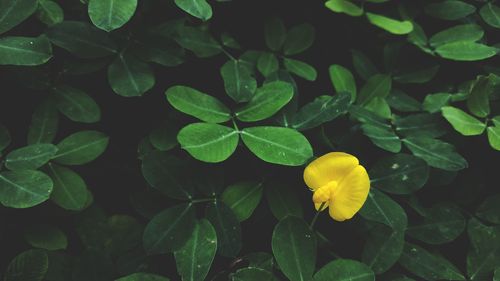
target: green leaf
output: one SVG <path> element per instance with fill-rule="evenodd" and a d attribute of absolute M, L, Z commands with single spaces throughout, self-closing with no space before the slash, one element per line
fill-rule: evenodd
<path fill-rule="evenodd" d="M 50 42 L 44 34 L 38 37 L 15 37 L 13 36 L 0 38 L 0 65 L 12 65 L 31 66 L 43 64 L 50 60 L 52 56 L 52 48 Z"/>
<path fill-rule="evenodd" d="M 407 218 L 406 213 L 402 207 L 388 196 L 381 192 L 376 189 L 372 188 L 365 203 L 360 211 L 360 215 L 364 218 L 368 220 L 378 222 L 383 224 L 391 228 L 396 231 L 405 231 L 407 224 Z"/>
<path fill-rule="evenodd" d="M 353 66 L 360 76 L 365 80 L 367 80 L 376 74 L 380 73 L 379 72 L 376 67 L 373 63 L 366 55 L 359 51 L 353 50 L 351 50 Z"/>
<path fill-rule="evenodd" d="M 183 200 L 192 198 L 193 192 L 192 188 L 186 184 L 181 176 L 187 167 L 176 157 L 167 152 L 153 150 L 144 157 L 141 168 L 143 176 L 150 185 L 172 198 Z"/>
<path fill-rule="evenodd" d="M 441 244 L 450 242 L 454 240 L 464 231 L 466 223 L 464 216 L 461 213 L 458 207 L 452 204 L 441 203 L 429 209 L 428 209 L 424 218 L 421 222 L 409 226 L 406 233 L 411 237 L 429 244 Z"/>
<path fill-rule="evenodd" d="M 315 81 L 317 77 L 317 73 L 314 67 L 309 64 L 306 63 L 298 60 L 286 58 L 284 58 L 283 61 L 285 68 L 290 72 L 309 81 Z"/>
<path fill-rule="evenodd" d="M 169 120 L 163 123 L 159 126 L 152 130 L 149 135 L 148 138 L 152 146 L 157 149 L 163 151 L 167 151 L 172 149 L 177 146 L 178 142 L 176 137 L 179 129 L 178 124 L 174 124 L 173 120 Z"/>
<path fill-rule="evenodd" d="M 107 74 L 109 83 L 114 92 L 122 96 L 127 97 L 141 96 L 155 85 L 155 77 L 152 68 L 147 64 L 130 55 L 119 54 L 113 62 L 113 63 L 109 65 Z"/>
<path fill-rule="evenodd" d="M 191 51 L 197 56 L 201 58 L 211 57 L 218 54 L 222 52 L 222 48 L 220 44 L 213 38 L 207 30 L 202 30 L 197 28 L 185 26 L 178 30 L 179 35 L 175 39 L 179 45 Z"/>
<path fill-rule="evenodd" d="M 68 241 L 65 233 L 58 228 L 49 225 L 43 224 L 36 224 L 34 225 L 30 225 L 24 233 L 24 238 L 30 245 L 34 247 L 51 251 L 59 250 L 63 250 L 67 248 Z"/>
<path fill-rule="evenodd" d="M 63 10 L 58 3 L 50 0 L 39 0 L 38 10 L 37 15 L 40 21 L 49 26 L 62 22 L 64 19 L 64 12 Z"/>
<path fill-rule="evenodd" d="M 100 29 L 108 32 L 112 31 L 121 27 L 131 19 L 135 12 L 137 5 L 137 0 L 122 0 L 118 3 L 115 2 L 115 0 L 89 0 L 88 9 L 88 14 L 93 24 Z"/>
<path fill-rule="evenodd" d="M 486 124 L 465 112 L 460 109 L 450 106 L 446 106 L 441 109 L 443 117 L 448 120 L 448 122 L 452 125 L 454 129 L 460 133 L 465 136 L 479 135 L 483 133 L 486 127 Z"/>
<path fill-rule="evenodd" d="M 408 149 L 416 156 L 426 161 L 429 166 L 449 171 L 457 171 L 466 168 L 468 165 L 467 161 L 459 154 L 455 152 L 454 146 L 448 143 L 439 140 L 426 137 L 419 137 L 415 136 L 402 139 Z"/>
<path fill-rule="evenodd" d="M 344 259 L 337 259 L 327 264 L 320 269 L 314 276 L 314 281 L 347 281 L 351 280 L 362 281 L 374 281 L 375 277 L 374 272 L 366 265 L 360 262 L 354 260 Z"/>
<path fill-rule="evenodd" d="M 177 137 L 182 149 L 186 150 L 193 157 L 201 161 L 212 163 L 222 162 L 231 156 L 236 149 L 239 141 L 238 131 L 228 127 L 216 124 L 204 123 L 193 123 L 181 129 L 178 134 Z"/>
<path fill-rule="evenodd" d="M 170 104 L 176 109 L 184 113 L 195 117 L 203 121 L 211 123 L 220 123 L 225 122 L 231 119 L 231 114 L 229 109 L 221 102 L 217 99 L 211 96 L 189 87 L 185 86 L 173 86 L 168 89 L 165 94 Z"/>
<path fill-rule="evenodd" d="M 253 281 L 257 280 L 262 281 L 277 281 L 276 277 L 269 271 L 263 269 L 251 267 L 240 269 L 235 273 L 230 275 L 231 277 L 230 281 Z"/>
<path fill-rule="evenodd" d="M 497 194 L 485 199 L 482 204 L 480 204 L 475 213 L 477 217 L 478 217 L 488 222 L 495 224 L 500 224 L 500 194 Z"/>
<path fill-rule="evenodd" d="M 403 35 L 412 32 L 413 28 L 412 22 L 407 20 L 403 21 L 395 20 L 391 18 L 385 16 L 367 12 L 366 15 L 368 19 L 372 24 L 389 32 L 393 34 L 399 35 Z"/>
<path fill-rule="evenodd" d="M 287 216 L 278 223 L 274 229 L 272 236 L 272 251 L 279 267 L 286 277 L 292 281 L 298 281 L 311 280 L 315 269 L 316 259 L 316 236 L 311 230 L 304 220 L 291 216 Z"/>
<path fill-rule="evenodd" d="M 356 17 L 357 16 L 361 16 L 363 13 L 363 9 L 350 1 L 346 0 L 330 0 L 326 2 L 325 3 L 325 7 L 326 7 L 334 12 L 340 13 L 344 13 L 350 16 Z"/>
<path fill-rule="evenodd" d="M 493 2 L 488 2 L 480 9 L 479 13 L 484 21 L 489 25 L 496 28 L 500 28 L 500 7 L 499 7 L 495 5 L 491 3 Z"/>
<path fill-rule="evenodd" d="M 3 126 L 0 122 L 0 156 L 2 151 L 2 150 L 6 148 L 11 142 L 11 137 L 9 132 L 5 126 Z"/>
<path fill-rule="evenodd" d="M 457 20 L 465 17 L 475 12 L 476 10 L 475 6 L 462 1 L 452 0 L 446 0 L 438 2 L 432 3 L 425 6 L 425 12 L 429 15 L 436 18 L 447 20 Z"/>
<path fill-rule="evenodd" d="M 86 249 L 80 256 L 77 262 L 74 263 L 72 271 L 72 281 L 78 281 L 95 280 L 97 281 L 112 280 L 113 276 L 113 264 L 111 258 L 105 252 L 100 249 Z"/>
<path fill-rule="evenodd" d="M 404 249 L 399 262 L 402 266 L 412 273 L 426 280 L 432 281 L 435 280 L 466 280 L 462 274 L 454 265 L 444 258 L 440 256 L 427 251 L 419 246 L 409 243 L 405 243 Z"/>
<path fill-rule="evenodd" d="M 350 104 L 350 95 L 344 92 L 341 92 L 334 96 L 320 96 L 310 103 L 303 106 L 294 116 L 291 123 L 291 127 L 298 130 L 307 130 L 318 126 L 324 123 L 329 122 L 341 115 L 346 113 Z"/>
<path fill-rule="evenodd" d="M 185 11 L 187 13 L 191 15 L 204 21 L 209 20 L 212 16 L 212 9 L 210 5 L 208 4 L 206 0 L 175 0 L 175 4 L 181 9 Z"/>
<path fill-rule="evenodd" d="M 487 280 L 490 278 L 493 271 L 500 263 L 500 226 L 493 226 L 489 227 L 484 225 L 474 218 L 468 221 L 467 231 L 471 245 L 467 257 L 467 274 L 469 278 L 468 280 L 474 281 Z"/>
<path fill-rule="evenodd" d="M 51 42 L 55 45 L 65 49 L 74 55 L 81 58 L 96 58 L 108 56 L 117 53 L 117 48 L 115 44 L 109 37 L 107 33 L 85 22 L 71 21 L 64 21 L 49 27 L 46 33 Z"/>
<path fill-rule="evenodd" d="M 377 146 L 383 149 L 394 153 L 398 153 L 401 149 L 401 141 L 399 138 L 389 126 L 389 128 L 382 126 L 375 125 L 369 124 L 364 124 L 360 127 L 363 131 L 363 134 L 369 137 L 372 142 Z"/>
<path fill-rule="evenodd" d="M 129 275 L 128 275 L 115 280 L 116 281 L 169 281 L 171 280 L 167 278 L 162 276 L 150 273 L 134 273 Z"/>
<path fill-rule="evenodd" d="M 89 123 L 94 123 L 99 121 L 101 117 L 101 112 L 99 107 L 95 101 L 87 94 L 83 91 L 66 85 L 54 86 L 52 90 L 55 97 L 56 105 L 60 112 L 71 120 L 76 122 Z"/>
<path fill-rule="evenodd" d="M 425 185 L 429 176 L 429 168 L 426 162 L 421 159 L 411 155 L 405 154 L 397 154 L 395 155 L 383 158 L 376 162 L 370 170 L 371 186 L 393 194 L 410 194 L 418 190 Z"/>
<path fill-rule="evenodd" d="M 36 250 L 32 249 L 23 252 L 16 256 L 9 264 L 6 270 L 3 281 L 42 281 L 44 278 L 47 272 L 49 264 L 47 253 L 43 250 Z"/>
<path fill-rule="evenodd" d="M 421 111 L 422 107 L 421 103 L 414 98 L 407 94 L 403 92 L 396 89 L 392 89 L 390 94 L 386 99 L 387 103 L 389 104 L 391 108 L 395 109 L 401 112 L 414 112 Z"/>
<path fill-rule="evenodd" d="M 11 29 L 19 24 L 25 20 L 31 15 L 35 12 L 38 5 L 38 0 L 28 0 L 24 1 L 10 0 L 4 0 L 0 2 L 0 34 L 1 34 Z"/>
<path fill-rule="evenodd" d="M 214 227 L 217 234 L 218 248 L 217 253 L 225 257 L 235 257 L 240 252 L 242 247 L 241 228 L 239 221 L 235 214 L 230 208 L 220 201 L 215 201 L 207 205 L 206 210 L 206 217 Z"/>
<path fill-rule="evenodd" d="M 268 83 L 257 89 L 256 93 L 247 104 L 235 112 L 235 116 L 240 120 L 246 122 L 253 122 L 262 120 L 271 117 L 290 101 L 292 99 L 294 91 L 292 85 L 288 83 L 280 81 Z"/>
<path fill-rule="evenodd" d="M 365 105 L 365 109 L 366 109 L 385 119 L 389 119 L 392 117 L 392 113 L 390 107 L 385 98 L 375 97 Z"/>
<path fill-rule="evenodd" d="M 397 133 L 403 136 L 418 136 L 437 137 L 441 136 L 446 133 L 446 127 L 444 126 L 444 122 L 441 117 L 437 114 L 417 113 L 419 114 L 414 114 L 403 117 L 396 117 L 394 121 L 395 129 Z"/>
<path fill-rule="evenodd" d="M 108 144 L 109 138 L 101 132 L 93 131 L 80 131 L 69 136 L 62 140 L 57 146 L 59 150 L 55 156 L 54 161 L 61 164 L 70 165 L 82 165 L 91 162 L 104 152 Z"/>
<path fill-rule="evenodd" d="M 204 219 L 197 222 L 195 226 L 192 234 L 189 239 L 184 245 L 184 246 L 174 253 L 178 273 L 182 278 L 183 281 L 193 281 L 204 280 L 209 271 L 217 250 L 217 238 L 215 229 L 208 220 Z"/>
<path fill-rule="evenodd" d="M 283 183 L 276 181 L 266 184 L 265 192 L 265 196 L 272 214 L 279 220 L 280 220 L 289 215 L 297 217 L 303 217 L 303 210 L 302 205 L 296 193 L 289 191 L 289 186 Z"/>
<path fill-rule="evenodd" d="M 286 28 L 282 20 L 278 18 L 273 18 L 265 22 L 265 39 L 267 47 L 273 51 L 279 51 L 282 47 L 285 41 L 286 37 Z"/>
<path fill-rule="evenodd" d="M 440 65 L 435 65 L 433 66 L 421 69 L 413 70 L 402 72 L 398 74 L 394 77 L 394 80 L 400 83 L 410 83 L 421 84 L 426 83 L 430 81 L 435 77 L 438 72 Z"/>
<path fill-rule="evenodd" d="M 257 68 L 264 77 L 268 77 L 271 74 L 275 72 L 279 69 L 279 63 L 277 57 L 272 53 L 263 52 L 259 57 L 257 63 Z"/>
<path fill-rule="evenodd" d="M 436 53 L 442 57 L 447 59 L 459 61 L 476 61 L 486 59 L 496 55 L 498 52 L 498 48 L 488 46 L 483 44 L 467 41 L 461 41 L 457 42 L 454 42 L 441 45 L 436 48 Z"/>
<path fill-rule="evenodd" d="M 223 79 L 226 92 L 231 98 L 237 102 L 246 102 L 250 100 L 253 96 L 257 88 L 257 84 L 256 79 L 252 76 L 252 72 L 242 61 L 238 60 L 230 60 L 221 67 L 220 72 Z"/>
<path fill-rule="evenodd" d="M 494 78 L 497 76 L 492 75 L 486 76 L 478 76 L 470 89 L 469 95 L 467 99 L 467 106 L 471 113 L 479 117 L 487 117 L 490 113 L 490 97 L 494 91 L 495 87 Z"/>
<path fill-rule="evenodd" d="M 231 208 L 240 222 L 250 218 L 253 212 L 260 202 L 262 195 L 262 183 L 258 182 L 240 182 L 229 186 L 225 189 L 222 195 L 222 200 L 227 206 Z"/>
<path fill-rule="evenodd" d="M 49 144 L 35 144 L 27 146 L 12 151 L 6 156 L 5 161 L 5 165 L 8 169 L 13 170 L 35 170 L 46 164 L 56 153 L 58 149 L 55 145 Z"/>
<path fill-rule="evenodd" d="M 396 231 L 383 225 L 378 225 L 371 229 L 366 241 L 365 244 L 362 255 L 362 261 L 372 269 L 377 275 L 385 272 L 391 268 L 396 263 L 400 257 L 404 246 L 404 231 Z"/>
<path fill-rule="evenodd" d="M 451 94 L 447 93 L 438 93 L 434 94 L 430 94 L 425 97 L 423 104 L 423 109 L 431 113 L 435 113 L 441 111 L 441 107 L 448 105 L 449 102 L 452 96 Z"/>
<path fill-rule="evenodd" d="M 38 171 L 24 170 L 22 171 L 5 171 L 0 173 L 0 201 L 4 206 L 14 208 L 28 208 L 39 204 L 47 200 L 52 192 L 53 183 L 48 175 Z"/>
<path fill-rule="evenodd" d="M 154 216 L 149 222 L 144 230 L 143 237 L 143 244 L 144 248 L 148 254 L 162 254 L 180 250 L 187 242 L 190 238 L 195 228 L 196 222 L 194 206 L 190 203 L 188 204 L 182 204 L 167 209 Z"/>
<path fill-rule="evenodd" d="M 246 146 L 259 158 L 270 163 L 291 166 L 298 166 L 303 164 L 313 156 L 312 148 L 307 139 L 300 133 L 295 130 L 287 128 L 266 126 L 256 127 L 246 128 L 241 131 L 241 137 Z"/>
<path fill-rule="evenodd" d="M 381 74 L 376 74 L 371 77 L 368 80 L 361 90 L 359 94 L 357 102 L 362 105 L 366 105 L 369 102 L 376 97 L 384 98 L 388 96 L 391 90 L 392 84 L 392 80 L 389 75 Z"/>
<path fill-rule="evenodd" d="M 30 126 L 28 131 L 28 135 L 27 140 L 28 144 L 49 143 L 53 142 L 57 132 L 59 120 L 57 108 L 53 102 L 49 100 L 47 100 L 38 105 L 35 110 L 33 114 Z M 1 151 L 1 144 L 0 149 Z"/>
<path fill-rule="evenodd" d="M 491 126 L 487 128 L 487 134 L 489 143 L 491 147 L 497 150 L 500 150 L 500 126 Z"/>
<path fill-rule="evenodd" d="M 295 26 L 291 28 L 287 34 L 284 44 L 284 54 L 288 56 L 298 54 L 306 50 L 313 44 L 315 36 L 315 32 L 314 28 L 311 24 L 306 23 L 300 24 Z"/>
<path fill-rule="evenodd" d="M 346 92 L 350 94 L 351 98 L 351 102 L 356 101 L 357 89 L 356 84 L 353 76 L 351 72 L 346 68 L 340 65 L 331 65 L 329 68 L 329 73 L 330 79 L 337 93 Z"/>
<path fill-rule="evenodd" d="M 431 37 L 429 41 L 430 45 L 434 47 L 445 44 L 454 42 L 465 41 L 475 42 L 479 40 L 483 37 L 484 33 L 483 29 L 479 25 L 475 24 L 461 24 L 463 25 L 458 25 L 444 30 L 437 33 Z"/>
<path fill-rule="evenodd" d="M 86 183 L 80 176 L 80 175 L 68 168 L 50 163 L 48 167 L 48 173 L 52 179 L 54 186 L 50 197 L 52 201 L 63 209 L 75 211 L 79 211 L 85 208 L 88 200 L 88 191 Z"/>

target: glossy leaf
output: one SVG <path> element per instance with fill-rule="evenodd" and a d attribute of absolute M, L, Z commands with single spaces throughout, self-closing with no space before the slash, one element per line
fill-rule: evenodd
<path fill-rule="evenodd" d="M 93 131 L 80 131 L 67 137 L 57 144 L 59 150 L 54 157 L 54 161 L 61 164 L 70 165 L 82 165 L 91 162 L 104 152 L 108 144 L 109 138 L 101 132 Z"/>
<path fill-rule="evenodd" d="M 360 92 L 357 100 L 360 105 L 365 105 L 369 102 L 376 97 L 384 98 L 388 96 L 391 90 L 392 80 L 390 76 L 382 74 L 376 74 L 368 79 L 367 83 L 363 87 Z"/>
<path fill-rule="evenodd" d="M 390 269 L 399 259 L 403 250 L 404 244 L 404 231 L 394 230 L 383 225 L 378 225 L 371 229 L 366 240 L 362 255 L 362 261 L 372 269 L 377 274 L 383 273 Z"/>
<path fill-rule="evenodd" d="M 48 199 L 53 187 L 53 183 L 49 176 L 39 171 L 25 170 L 20 171 L 5 171 L 0 173 L 0 203 L 6 207 L 17 208 L 28 208 L 40 204 Z"/>
<path fill-rule="evenodd" d="M 209 20 L 212 16 L 212 9 L 210 5 L 208 4 L 206 0 L 175 0 L 175 4 L 180 8 L 189 14 L 204 21 Z"/>
<path fill-rule="evenodd" d="M 231 275 L 231 281 L 251 281 L 255 280 L 264 281 L 277 281 L 276 277 L 269 271 L 262 269 L 258 268 L 248 267 L 249 268 L 244 268 L 239 270 L 235 273 Z"/>
<path fill-rule="evenodd" d="M 33 113 L 31 123 L 28 131 L 28 135 L 27 140 L 28 144 L 48 143 L 52 143 L 56 135 L 58 127 L 59 121 L 58 112 L 56 106 L 52 101 L 48 100 L 43 102 L 35 108 L 35 112 Z"/>
<path fill-rule="evenodd" d="M 231 116 L 230 110 L 221 102 L 217 99 L 192 88 L 185 86 L 173 86 L 168 89 L 165 94 L 170 104 L 177 110 L 195 117 L 203 121 L 211 123 L 221 123 L 230 120 Z"/>
<path fill-rule="evenodd" d="M 290 166 L 298 166 L 303 164 L 313 156 L 312 148 L 307 139 L 300 133 L 295 130 L 287 128 L 262 126 L 260 127 L 254 127 L 246 128 L 241 131 L 241 137 L 246 146 L 258 157 L 266 162 Z"/>
<path fill-rule="evenodd" d="M 195 228 L 196 223 L 195 216 L 195 210 L 191 204 L 182 204 L 167 209 L 159 213 L 151 219 L 144 230 L 143 237 L 143 244 L 144 248 L 148 254 L 161 254 L 180 250 L 187 242 L 190 238 Z"/>
<path fill-rule="evenodd" d="M 204 280 L 209 271 L 217 249 L 217 236 L 214 228 L 208 220 L 204 219 L 197 222 L 189 239 L 182 248 L 174 252 L 178 273 L 180 274 L 183 281 L 191 281 Z"/>
<path fill-rule="evenodd" d="M 396 153 L 400 152 L 401 148 L 401 141 L 391 128 L 369 124 L 364 124 L 361 126 L 364 135 L 368 136 L 373 143 L 377 146 L 383 149 L 391 152 Z"/>
<path fill-rule="evenodd" d="M 242 240 L 241 226 L 235 213 L 228 206 L 221 202 L 216 201 L 207 205 L 206 210 L 206 217 L 213 226 L 217 234 L 217 253 L 225 257 L 235 257 L 241 251 L 242 245 Z"/>
<path fill-rule="evenodd" d="M 38 1 L 36 0 L 19 1 L 15 0 L 5 0 L 0 2 L 0 34 L 8 31 L 22 22 L 35 12 L 38 5 Z"/>
<path fill-rule="evenodd" d="M 54 184 L 53 190 L 50 197 L 53 202 L 62 208 L 68 210 L 79 211 L 86 207 L 88 195 L 87 185 L 80 175 L 68 168 L 54 164 L 49 164 L 47 170 Z"/>
<path fill-rule="evenodd" d="M 436 53 L 442 57 L 448 59 L 460 61 L 476 61 L 486 59 L 492 57 L 498 53 L 498 48 L 492 47 L 479 43 L 472 42 L 468 41 L 460 41 L 458 42 L 454 42 L 441 45 L 436 48 Z"/>
<path fill-rule="evenodd" d="M 410 33 L 413 29 L 413 24 L 409 21 L 401 21 L 386 17 L 386 16 L 376 14 L 367 12 L 366 15 L 368 19 L 372 24 L 389 32 L 398 35 L 402 35 Z"/>
<path fill-rule="evenodd" d="M 426 161 L 429 166 L 438 168 L 449 171 L 457 171 L 466 168 L 468 165 L 467 161 L 459 154 L 454 151 L 454 147 L 450 144 L 442 141 L 425 137 L 410 137 L 403 139 L 403 141 L 408 149 L 413 152 L 414 155 Z"/>
<path fill-rule="evenodd" d="M 483 29 L 479 25 L 475 24 L 464 24 L 462 25 L 458 25 L 439 32 L 434 35 L 430 38 L 429 43 L 433 46 L 437 46 L 453 42 L 467 41 L 474 42 L 479 40 L 483 37 L 484 33 Z"/>
<path fill-rule="evenodd" d="M 287 216 L 278 223 L 274 229 L 272 237 L 272 250 L 277 263 L 280 269 L 289 280 L 294 281 L 311 280 L 315 269 L 316 259 L 316 237 L 307 224 L 302 219 L 295 217 Z"/>
<path fill-rule="evenodd" d="M 291 187 L 277 181 L 266 184 L 265 191 L 265 196 L 272 214 L 276 217 L 276 219 L 280 220 L 289 215 L 297 217 L 303 217 L 303 208 L 301 203 L 296 193 L 290 192 L 289 188 Z"/>
<path fill-rule="evenodd" d="M 220 44 L 205 30 L 201 30 L 193 27 L 189 27 L 185 26 L 178 30 L 179 35 L 176 39 L 177 43 L 183 47 L 193 52 L 197 56 L 201 58 L 210 57 L 219 54 L 222 50 Z"/>
<path fill-rule="evenodd" d="M 457 20 L 467 16 L 475 12 L 477 10 L 474 6 L 463 1 L 453 0 L 446 0 L 438 2 L 432 3 L 425 6 L 425 12 L 429 15 L 436 18 L 447 20 Z"/>
<path fill-rule="evenodd" d="M 265 77 L 267 77 L 271 74 L 275 72 L 279 69 L 279 62 L 277 58 L 273 53 L 269 53 L 265 52 L 260 55 L 257 62 L 257 68 L 261 74 Z"/>
<path fill-rule="evenodd" d="M 253 96 L 257 88 L 257 84 L 256 80 L 252 75 L 252 73 L 244 63 L 238 60 L 230 60 L 224 64 L 220 70 L 221 75 L 223 79 L 226 92 L 231 98 L 237 102 L 246 102 L 250 100 Z"/>
<path fill-rule="evenodd" d="M 480 205 L 476 211 L 476 215 L 480 218 L 489 222 L 496 224 L 500 224 L 500 194 L 497 194 L 492 196 L 488 198 Z"/>
<path fill-rule="evenodd" d="M 438 93 L 434 94 L 431 94 L 426 96 L 423 103 L 423 109 L 431 113 L 435 113 L 440 111 L 442 107 L 448 105 L 449 102 L 451 98 L 451 94 L 447 93 Z"/>
<path fill-rule="evenodd" d="M 101 116 L 101 112 L 99 107 L 92 97 L 91 97 L 83 91 L 66 85 L 61 85 L 53 88 L 52 91 L 55 97 L 56 105 L 60 112 L 71 120 L 76 122 L 89 123 L 94 123 L 100 120 Z"/>
<path fill-rule="evenodd" d="M 344 259 L 337 259 L 327 264 L 320 269 L 314 276 L 314 281 L 346 281 L 350 280 L 365 281 L 374 281 L 375 277 L 374 273 L 369 267 L 362 263 L 354 260 Z"/>
<path fill-rule="evenodd" d="M 137 5 L 137 0 L 123 0 L 115 4 L 115 0 L 89 0 L 88 8 L 88 12 L 90 19 L 95 26 L 103 30 L 108 32 L 112 31 L 121 27 L 131 19 L 135 12 Z"/>
<path fill-rule="evenodd" d="M 52 48 L 50 42 L 46 36 L 42 35 L 38 37 L 15 37 L 13 36 L 0 38 L 0 65 L 10 65 L 31 66 L 43 64 L 50 60 L 52 57 Z"/>
<path fill-rule="evenodd" d="M 418 113 L 402 117 L 396 117 L 394 121 L 395 129 L 397 133 L 403 136 L 416 136 L 439 137 L 446 133 L 446 128 L 442 119 L 442 117 L 437 114 Z"/>
<path fill-rule="evenodd" d="M 55 155 L 59 148 L 51 144 L 34 144 L 11 151 L 5 158 L 5 165 L 8 169 L 13 170 L 35 170 L 44 165 Z"/>
<path fill-rule="evenodd" d="M 239 182 L 241 183 L 236 183 L 227 187 L 222 195 L 222 199 L 225 204 L 232 209 L 239 221 L 241 222 L 249 218 L 252 214 L 255 209 L 260 202 L 262 195 L 262 183 L 256 182 Z"/>
<path fill-rule="evenodd" d="M 216 124 L 204 123 L 193 123 L 180 130 L 177 137 L 182 149 L 186 150 L 193 157 L 201 161 L 215 163 L 223 161 L 230 157 L 235 151 L 239 141 L 238 131 L 228 127 Z"/>
<path fill-rule="evenodd" d="M 319 96 L 312 102 L 303 106 L 294 116 L 291 123 L 291 127 L 298 130 L 307 130 L 318 126 L 324 123 L 329 122 L 341 115 L 346 113 L 350 104 L 350 97 L 346 92 L 342 92 L 334 96 Z"/>
<path fill-rule="evenodd" d="M 484 225 L 476 219 L 470 219 L 467 226 L 467 231 L 471 245 L 467 257 L 467 274 L 470 280 L 475 281 L 484 280 L 491 276 L 493 271 L 500 261 L 500 226 L 493 226 L 489 227 Z"/>
<path fill-rule="evenodd" d="M 155 83 L 155 77 L 153 71 L 149 65 L 137 59 L 130 55 L 119 54 L 110 66 L 109 64 L 107 76 L 109 83 L 114 92 L 122 96 L 127 97 L 141 96 L 142 95 L 153 87 Z"/>
<path fill-rule="evenodd" d="M 284 58 L 283 62 L 286 69 L 290 72 L 309 81 L 315 81 L 317 77 L 317 72 L 315 68 L 311 65 L 301 61 L 293 59 L 285 58 Z"/>
<path fill-rule="evenodd" d="M 256 93 L 247 104 L 235 112 L 235 116 L 240 120 L 246 122 L 253 122 L 262 120 L 270 117 L 276 113 L 292 99 L 293 95 L 293 87 L 288 83 L 280 81 L 268 83 L 257 89 Z"/>
<path fill-rule="evenodd" d="M 452 125 L 454 129 L 460 133 L 465 136 L 479 135 L 483 133 L 486 127 L 486 124 L 465 112 L 460 109 L 454 107 L 446 106 L 441 109 L 444 118 L 448 120 L 448 122 Z"/>
<path fill-rule="evenodd" d="M 491 147 L 497 150 L 500 150 L 500 126 L 491 126 L 487 128 L 487 134 L 489 143 Z"/>
<path fill-rule="evenodd" d="M 39 0 L 38 10 L 37 15 L 40 21 L 44 23 L 49 26 L 62 22 L 64 19 L 64 12 L 63 10 L 58 3 L 50 0 Z"/>
<path fill-rule="evenodd" d="M 344 13 L 350 16 L 361 16 L 363 13 L 363 9 L 355 4 L 348 0 L 330 0 L 326 2 L 325 3 L 325 7 L 326 7 L 334 12 L 340 13 Z"/>
<path fill-rule="evenodd" d="M 265 25 L 265 39 L 267 47 L 274 51 L 277 51 L 281 49 L 285 41 L 286 37 L 286 28 L 282 20 L 277 18 L 274 18 L 267 21 Z"/>
<path fill-rule="evenodd" d="M 491 26 L 496 28 L 500 28 L 500 7 L 499 7 L 491 2 L 487 2 L 480 10 L 479 13 L 484 21 Z"/>
<path fill-rule="evenodd" d="M 479 117 L 487 117 L 490 113 L 490 102 L 489 100 L 491 95 L 494 91 L 494 74 L 489 76 L 478 76 L 470 89 L 470 93 L 467 99 L 467 106 L 471 113 Z"/>
<path fill-rule="evenodd" d="M 381 192 L 373 188 L 371 189 L 369 194 L 367 200 L 363 206 L 360 211 L 360 215 L 364 218 L 368 220 L 375 221 L 384 224 L 389 227 L 396 231 L 405 231 L 407 224 L 407 218 L 406 213 L 402 207 L 388 196 Z"/>
<path fill-rule="evenodd" d="M 293 27 L 288 31 L 286 38 L 283 49 L 285 55 L 293 55 L 298 54 L 306 50 L 313 44 L 315 36 L 315 31 L 313 25 L 307 24 L 300 24 Z"/>
<path fill-rule="evenodd" d="M 337 93 L 346 92 L 350 94 L 351 98 L 351 102 L 356 100 L 357 93 L 357 89 L 355 81 L 353 76 L 351 72 L 346 68 L 340 65 L 331 65 L 329 68 L 329 73 L 330 79 Z"/>

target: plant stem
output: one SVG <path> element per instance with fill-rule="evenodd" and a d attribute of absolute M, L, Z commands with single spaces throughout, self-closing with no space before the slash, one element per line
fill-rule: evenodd
<path fill-rule="evenodd" d="M 309 227 L 311 228 L 309 229 L 313 229 L 315 223 L 319 215 L 323 208 L 326 203 L 327 202 L 323 202 L 320 206 L 319 210 L 316 213 L 311 222 Z"/>
<path fill-rule="evenodd" d="M 189 201 L 193 204 L 200 203 L 209 202 L 213 202 L 217 199 L 215 198 L 203 198 L 201 199 L 196 199 Z"/>

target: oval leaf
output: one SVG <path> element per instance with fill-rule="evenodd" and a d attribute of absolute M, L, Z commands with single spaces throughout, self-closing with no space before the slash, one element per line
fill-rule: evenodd
<path fill-rule="evenodd" d="M 28 208 L 39 204 L 47 200 L 52 192 L 53 183 L 48 175 L 38 171 L 24 170 L 22 171 L 7 171 L 0 173 L 0 201 L 5 207 L 20 208 Z"/>

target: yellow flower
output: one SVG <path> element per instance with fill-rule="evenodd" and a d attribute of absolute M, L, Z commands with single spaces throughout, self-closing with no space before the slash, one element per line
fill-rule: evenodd
<path fill-rule="evenodd" d="M 317 211 L 324 202 L 324 206 L 321 211 L 329 207 L 329 214 L 334 220 L 343 221 L 352 218 L 360 209 L 366 200 L 370 187 L 370 181 L 367 173 L 364 167 L 360 165 L 357 158 L 349 154 L 341 152 L 331 152 L 316 159 L 307 166 L 304 171 L 304 180 L 306 184 L 313 192 L 313 200 Z"/>

